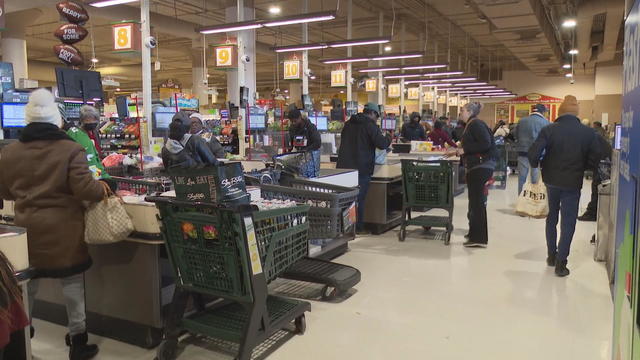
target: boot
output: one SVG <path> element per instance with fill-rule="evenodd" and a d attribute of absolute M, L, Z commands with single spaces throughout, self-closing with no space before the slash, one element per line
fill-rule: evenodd
<path fill-rule="evenodd" d="M 578 218 L 579 221 L 588 222 L 593 222 L 597 221 L 597 214 L 594 212 L 588 210 L 580 216 Z"/>
<path fill-rule="evenodd" d="M 566 259 L 565 261 L 557 261 L 556 263 L 555 270 L 555 274 L 559 277 L 564 277 L 569 275 L 570 273 L 569 269 L 566 267 L 567 263 Z"/>
<path fill-rule="evenodd" d="M 556 254 L 549 254 L 547 258 L 547 265 L 552 267 L 556 265 Z"/>
<path fill-rule="evenodd" d="M 87 332 L 71 336 L 70 338 L 70 343 L 69 360 L 87 360 L 91 359 L 96 356 L 99 350 L 97 345 L 88 345 L 88 336 Z"/>

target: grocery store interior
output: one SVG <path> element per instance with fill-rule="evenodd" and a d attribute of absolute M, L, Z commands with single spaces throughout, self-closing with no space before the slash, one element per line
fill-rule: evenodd
<path fill-rule="evenodd" d="M 640 114 L 640 0 L 0 0 L 0 360 L 177 359 L 520 359 L 640 360 Z"/>

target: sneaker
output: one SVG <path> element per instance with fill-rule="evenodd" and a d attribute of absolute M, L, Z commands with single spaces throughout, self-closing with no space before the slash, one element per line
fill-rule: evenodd
<path fill-rule="evenodd" d="M 488 244 L 484 243 L 480 243 L 474 242 L 469 240 L 462 244 L 466 247 L 471 248 L 475 247 L 480 248 L 486 248 Z"/>
<path fill-rule="evenodd" d="M 582 216 L 578 217 L 579 222 L 580 221 L 587 222 L 593 222 L 597 221 L 597 217 L 596 214 L 585 212 Z"/>
<path fill-rule="evenodd" d="M 547 258 L 547 265 L 552 267 L 556 265 L 556 256 L 554 253 L 553 255 L 549 255 Z"/>
<path fill-rule="evenodd" d="M 569 275 L 570 273 L 569 269 L 566 267 L 567 263 L 566 259 L 565 261 L 557 261 L 555 267 L 555 272 L 556 276 L 561 277 L 565 277 Z"/>

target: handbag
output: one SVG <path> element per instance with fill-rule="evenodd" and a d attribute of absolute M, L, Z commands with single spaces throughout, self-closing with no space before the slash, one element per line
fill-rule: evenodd
<path fill-rule="evenodd" d="M 522 216 L 526 216 L 538 219 L 546 218 L 548 214 L 549 210 L 546 185 L 540 180 L 535 184 L 531 182 L 532 177 L 530 172 L 522 191 L 519 195 L 516 206 L 516 213 Z"/>
<path fill-rule="evenodd" d="M 85 243 L 94 245 L 115 243 L 124 240 L 133 232 L 134 228 L 132 221 L 125 209 L 120 198 L 113 196 L 107 185 L 103 183 L 105 195 L 104 200 L 90 205 L 85 213 Z"/>

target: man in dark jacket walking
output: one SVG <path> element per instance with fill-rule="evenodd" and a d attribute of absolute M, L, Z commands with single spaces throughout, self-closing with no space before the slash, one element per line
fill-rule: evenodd
<path fill-rule="evenodd" d="M 543 180 L 547 187 L 549 207 L 549 212 L 546 222 L 546 235 L 548 251 L 547 264 L 555 267 L 555 274 L 561 277 L 569 275 L 569 270 L 566 266 L 577 219 L 579 202 L 585 169 L 596 166 L 600 158 L 599 144 L 594 131 L 582 124 L 578 118 L 578 104 L 575 96 L 567 95 L 559 109 L 560 116 L 555 123 L 542 129 L 539 136 L 529 150 L 528 155 L 532 168 L 537 168 L 541 163 Z M 560 213 L 562 214 L 560 240 L 557 244 L 557 225 Z"/>
<path fill-rule="evenodd" d="M 363 112 L 353 116 L 346 122 L 341 134 L 341 143 L 338 155 L 337 168 L 358 170 L 360 192 L 358 196 L 357 225 L 357 231 L 364 234 L 364 203 L 371 179 L 375 166 L 375 149 L 387 149 L 391 143 L 391 138 L 389 134 L 383 135 L 376 122 L 379 116 L 379 108 L 377 104 L 371 103 L 367 103 Z"/>

